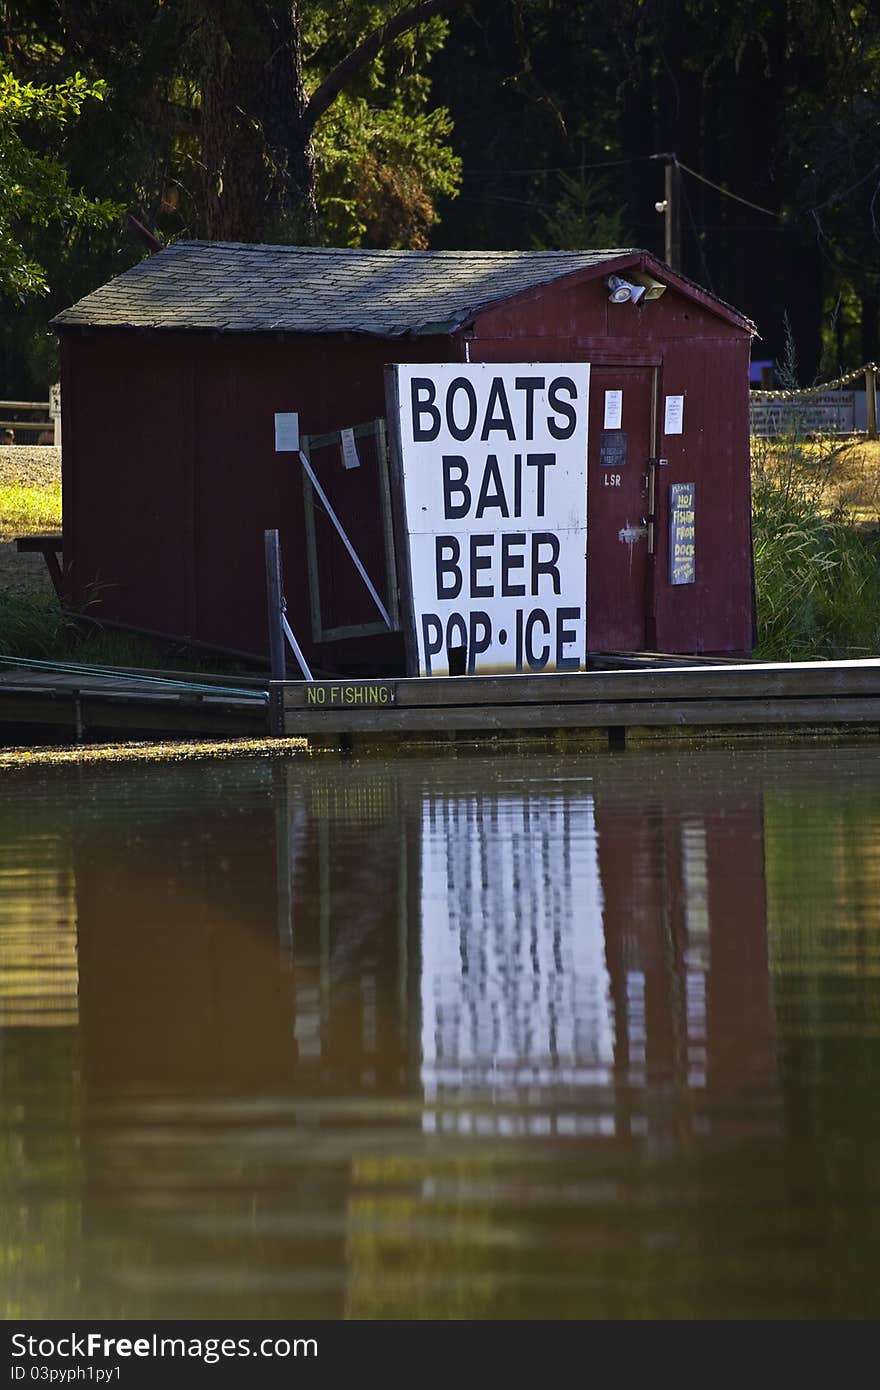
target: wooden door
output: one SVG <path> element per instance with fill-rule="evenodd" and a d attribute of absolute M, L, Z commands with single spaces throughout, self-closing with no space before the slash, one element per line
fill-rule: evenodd
<path fill-rule="evenodd" d="M 591 373 L 587 512 L 587 649 L 592 652 L 645 650 L 646 646 L 650 559 L 648 553 L 648 461 L 653 449 L 654 371 L 652 367 L 593 367 Z"/>

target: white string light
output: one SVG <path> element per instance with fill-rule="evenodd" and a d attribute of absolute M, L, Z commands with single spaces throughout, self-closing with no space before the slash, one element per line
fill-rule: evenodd
<path fill-rule="evenodd" d="M 869 372 L 877 376 L 880 370 L 874 363 L 868 363 L 854 371 L 830 381 L 809 388 L 794 390 L 772 390 L 754 389 L 750 390 L 750 398 L 765 400 L 786 400 L 807 399 L 823 393 L 839 389 L 863 377 Z"/>

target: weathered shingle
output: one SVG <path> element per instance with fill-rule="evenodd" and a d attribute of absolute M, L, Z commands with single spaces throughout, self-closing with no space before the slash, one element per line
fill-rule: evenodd
<path fill-rule="evenodd" d="M 232 332 L 354 333 L 385 337 L 455 331 L 478 308 L 548 282 L 638 251 L 610 250 L 560 251 L 375 251 L 190 241 L 181 241 L 163 249 L 55 316 L 53 325 L 206 330 Z"/>

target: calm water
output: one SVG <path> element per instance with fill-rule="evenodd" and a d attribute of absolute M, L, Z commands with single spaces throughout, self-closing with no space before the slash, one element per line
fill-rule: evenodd
<path fill-rule="evenodd" d="M 880 749 L 826 747 L 789 750 L 441 760 L 260 762 L 6 773 L 0 783 L 0 1315 L 13 1317 L 409 1318 L 878 1317 L 880 1305 Z"/>

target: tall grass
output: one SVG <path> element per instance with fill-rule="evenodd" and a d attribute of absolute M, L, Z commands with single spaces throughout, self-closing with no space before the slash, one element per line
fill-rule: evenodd
<path fill-rule="evenodd" d="M 752 463 L 753 527 L 758 619 L 758 655 L 767 659 L 853 658 L 880 654 L 880 532 L 855 525 L 851 514 L 838 502 L 828 506 L 829 484 L 841 455 L 841 446 L 809 444 L 795 435 L 771 446 L 766 440 L 754 440 Z"/>
<path fill-rule="evenodd" d="M 61 481 L 54 481 L 44 485 L 37 486 L 24 483 L 6 483 L 0 487 L 0 538 L 61 528 Z"/>
<path fill-rule="evenodd" d="M 0 594 L 0 656 L 31 660 L 138 669 L 176 669 L 184 671 L 239 671 L 240 664 L 195 654 L 185 643 L 162 642 L 132 634 L 103 631 L 86 617 L 63 611 L 55 594 Z"/>

